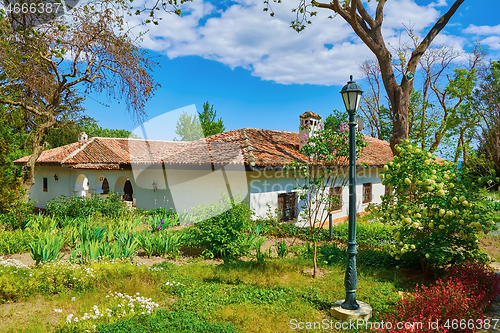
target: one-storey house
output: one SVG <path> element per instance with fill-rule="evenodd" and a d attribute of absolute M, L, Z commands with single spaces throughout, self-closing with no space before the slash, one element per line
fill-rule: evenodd
<path fill-rule="evenodd" d="M 89 197 L 94 194 L 104 197 L 112 190 L 119 193 L 128 204 L 144 209 L 171 208 L 178 212 L 189 211 L 192 207 L 218 201 L 222 193 L 248 201 L 257 216 L 265 216 L 269 209 L 274 213 L 277 209 L 284 220 L 297 220 L 302 206 L 294 189 L 295 180 L 283 171 L 282 166 L 293 161 L 306 161 L 306 157 L 299 152 L 299 148 L 305 143 L 298 138 L 304 138 L 302 129 L 300 133 L 248 128 L 244 128 L 219 134 L 192 142 L 164 141 L 121 138 L 87 138 L 86 133 L 81 134 L 78 142 L 44 151 L 36 162 L 35 184 L 30 191 L 30 197 L 37 207 L 43 208 L 51 199 L 61 196 Z M 393 158 L 389 143 L 365 135 L 368 145 L 357 162 L 357 211 L 362 212 L 369 203 L 379 203 L 387 190 L 382 184 L 379 176 L 382 166 Z M 334 219 L 346 219 L 348 212 L 348 185 L 331 191 L 341 199 L 333 214 Z M 309 110 L 300 116 L 301 123 L 308 121 L 318 125 L 322 118 Z M 30 156 L 15 160 L 16 165 L 24 164 Z M 367 163 L 369 168 L 361 167 L 361 163 Z"/>

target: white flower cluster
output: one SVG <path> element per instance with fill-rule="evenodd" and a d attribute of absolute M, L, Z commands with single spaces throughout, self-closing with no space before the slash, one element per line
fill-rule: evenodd
<path fill-rule="evenodd" d="M 156 267 L 150 266 L 149 269 L 151 271 L 162 271 L 165 269 L 162 267 Z"/>
<path fill-rule="evenodd" d="M 152 301 L 152 299 L 140 296 L 140 292 L 136 294 L 135 297 L 117 292 L 113 293 L 110 292 L 105 298 L 111 298 L 118 301 L 117 307 L 115 302 L 116 307 L 113 311 L 113 305 L 111 305 L 103 311 L 100 311 L 98 306 L 94 305 L 91 313 L 86 313 L 80 318 L 76 317 L 72 314 L 68 315 L 67 318 L 66 323 L 70 324 L 89 320 L 90 319 L 97 320 L 102 317 L 111 317 L 115 316 L 119 318 L 128 315 L 126 314 L 132 315 L 139 314 L 146 315 L 150 315 L 154 308 L 158 308 L 159 304 Z"/>
<path fill-rule="evenodd" d="M 15 259 L 3 259 L 3 257 L 0 257 L 0 266 L 13 267 L 21 269 L 30 269 L 28 266 L 24 264 L 20 261 Z"/>
<path fill-rule="evenodd" d="M 182 284 L 178 282 L 173 281 L 171 282 L 166 282 L 165 285 L 167 286 L 171 286 L 182 285 Z"/>

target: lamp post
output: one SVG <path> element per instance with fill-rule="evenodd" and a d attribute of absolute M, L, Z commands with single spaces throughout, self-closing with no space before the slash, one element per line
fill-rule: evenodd
<path fill-rule="evenodd" d="M 353 81 L 353 77 L 351 74 L 350 81 L 342 88 L 341 92 L 346 109 L 349 114 L 349 204 L 348 244 L 347 250 L 348 258 L 345 278 L 346 298 L 341 307 L 348 310 L 356 310 L 360 308 L 355 295 L 357 284 L 356 257 L 357 251 L 356 244 L 356 127 L 356 113 L 359 107 L 362 91 L 361 87 Z"/>

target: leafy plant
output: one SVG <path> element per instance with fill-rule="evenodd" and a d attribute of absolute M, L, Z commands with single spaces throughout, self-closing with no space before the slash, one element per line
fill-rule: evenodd
<path fill-rule="evenodd" d="M 227 260 L 231 260 L 239 256 L 244 253 L 243 244 L 245 237 L 243 231 L 247 229 L 250 220 L 251 212 L 247 202 L 243 202 L 236 204 L 226 196 L 222 196 L 218 204 L 202 205 L 193 210 L 193 215 L 198 217 L 211 216 L 207 219 L 197 223 L 191 227 L 192 236 L 196 241 L 198 246 L 205 246 L 204 255 L 208 257 L 218 257 Z"/>
<path fill-rule="evenodd" d="M 266 237 L 260 237 L 255 241 L 255 245 L 256 255 L 257 262 L 261 263 L 264 262 L 265 258 L 265 255 L 261 252 L 261 248 L 267 239 Z"/>
<path fill-rule="evenodd" d="M 177 232 L 170 234 L 164 232 L 151 234 L 147 232 L 142 234 L 138 237 L 138 241 L 140 248 L 144 249 L 149 259 L 152 256 L 158 256 L 169 255 L 173 257 L 173 258 L 177 258 L 180 253 L 179 247 L 182 241 L 183 235 L 182 233 Z"/>
<path fill-rule="evenodd" d="M 31 251 L 31 256 L 35 261 L 37 265 L 41 262 L 46 262 L 59 260 L 63 255 L 60 257 L 58 257 L 60 251 L 64 243 L 64 236 L 60 233 L 45 233 L 45 235 L 37 241 L 34 241 L 29 244 Z"/>
<path fill-rule="evenodd" d="M 47 214 L 60 217 L 85 218 L 96 212 L 100 212 L 102 215 L 110 217 L 117 217 L 131 214 L 130 212 L 118 193 L 116 193 L 110 190 L 108 195 L 104 200 L 98 195 L 92 195 L 91 198 L 71 196 L 68 200 L 64 195 L 53 199 L 46 204 L 47 208 Z"/>
<path fill-rule="evenodd" d="M 384 185 L 392 187 L 394 193 L 390 195 L 385 195 L 381 204 L 373 210 L 380 217 L 380 221 L 384 221 L 395 225 L 394 234 L 397 243 L 392 246 L 392 254 L 398 261 L 405 252 L 415 252 L 419 255 L 422 269 L 426 272 L 432 267 L 437 267 L 447 264 L 465 261 L 471 259 L 486 260 L 486 256 L 478 249 L 477 234 L 495 229 L 495 221 L 499 221 L 499 216 L 492 213 L 491 202 L 480 198 L 458 181 L 452 164 L 445 161 L 437 161 L 432 154 L 404 140 L 404 143 L 395 148 L 401 153 L 385 166 L 380 176 Z"/>
<path fill-rule="evenodd" d="M 15 231 L 4 231 L 0 232 L 0 255 L 5 254 L 23 253 L 30 250 L 29 244 L 38 241 L 38 239 L 44 235 L 38 232 L 33 231 L 29 230 L 16 229 Z"/>
<path fill-rule="evenodd" d="M 286 241 L 281 241 L 276 244 L 277 252 L 279 258 L 284 258 L 288 255 L 289 251 L 287 246 L 285 242 Z"/>

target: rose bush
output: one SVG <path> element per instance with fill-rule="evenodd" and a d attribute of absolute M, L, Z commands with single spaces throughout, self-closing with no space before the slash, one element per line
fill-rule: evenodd
<path fill-rule="evenodd" d="M 439 160 L 432 154 L 404 140 L 402 144 L 395 147 L 401 154 L 385 165 L 380 176 L 384 185 L 392 187 L 392 194 L 383 196 L 382 203 L 373 209 L 380 220 L 397 226 L 394 230 L 395 243 L 392 247 L 391 254 L 398 260 L 407 252 L 418 252 L 422 268 L 426 273 L 430 268 L 471 259 L 483 261 L 488 260 L 487 255 L 479 251 L 477 233 L 494 231 L 499 217 L 492 212 L 492 202 L 473 193 L 457 179 L 454 167 L 456 165 L 443 160 Z"/>

